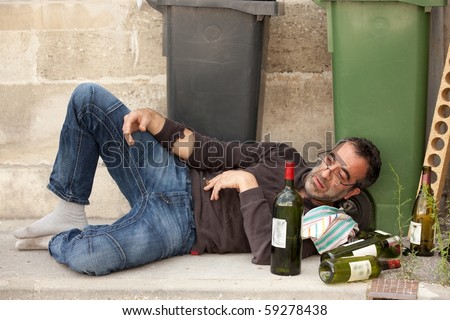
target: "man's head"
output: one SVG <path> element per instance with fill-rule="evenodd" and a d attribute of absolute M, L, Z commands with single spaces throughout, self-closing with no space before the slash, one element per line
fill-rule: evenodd
<path fill-rule="evenodd" d="M 305 182 L 305 192 L 311 198 L 324 203 L 334 202 L 341 199 L 347 199 L 360 193 L 361 189 L 365 189 L 374 183 L 377 179 L 379 175 L 381 167 L 381 160 L 379 151 L 368 139 L 352 137 L 340 141 L 332 150 L 319 154 L 319 162 L 306 177 Z"/>

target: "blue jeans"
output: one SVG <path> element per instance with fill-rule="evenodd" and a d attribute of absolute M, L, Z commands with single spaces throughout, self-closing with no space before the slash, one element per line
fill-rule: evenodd
<path fill-rule="evenodd" d="M 195 240 L 195 231 L 189 170 L 184 163 L 170 153 L 158 143 L 149 132 L 136 132 L 133 136 L 136 144 L 130 148 L 125 141 L 122 132 L 123 118 L 129 111 L 124 104 L 102 87 L 94 84 L 83 84 L 76 88 L 69 102 L 67 114 L 62 128 L 59 147 L 48 188 L 64 200 L 81 204 L 88 204 L 99 157 L 101 157 L 111 175 L 131 206 L 131 211 L 111 225 L 89 225 L 83 230 L 73 229 L 55 235 L 49 243 L 49 252 L 59 262 L 78 272 L 93 275 L 102 275 L 138 266 L 162 259 L 188 253 Z"/>

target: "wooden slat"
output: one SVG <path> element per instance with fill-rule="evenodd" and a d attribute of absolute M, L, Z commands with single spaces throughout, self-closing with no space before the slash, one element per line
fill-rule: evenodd
<path fill-rule="evenodd" d="M 449 46 L 442 76 L 440 88 L 439 90 L 429 136 L 424 159 L 424 165 L 430 165 L 435 175 L 434 180 L 432 176 L 432 186 L 435 195 L 435 199 L 439 201 L 442 195 L 443 190 L 445 186 L 445 179 L 448 169 L 450 154 L 450 46 Z"/>

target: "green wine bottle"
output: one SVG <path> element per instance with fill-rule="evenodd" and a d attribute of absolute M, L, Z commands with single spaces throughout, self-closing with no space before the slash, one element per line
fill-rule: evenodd
<path fill-rule="evenodd" d="M 375 230 L 364 230 L 360 231 L 356 237 L 358 239 L 367 239 L 372 237 L 376 237 L 380 239 L 387 239 L 393 237 L 390 233 L 377 229 L 373 229 Z M 398 242 L 389 246 L 381 251 L 381 253 L 380 257 L 389 258 L 394 258 L 399 257 L 402 252 L 402 245 L 400 241 Z M 391 239 L 389 240 L 393 241 L 397 240 Z"/>
<path fill-rule="evenodd" d="M 273 208 L 272 231 L 271 254 L 271 262 L 270 271 L 274 274 L 286 276 L 291 275 L 297 275 L 301 273 L 301 256 L 302 246 L 301 229 L 303 210 L 303 201 L 294 187 L 294 162 L 286 162 L 285 167 L 285 188 L 276 196 Z"/>
<path fill-rule="evenodd" d="M 379 276 L 379 275 L 383 270 L 400 268 L 401 264 L 399 259 L 380 260 L 376 257 L 368 255 L 369 256 L 347 257 L 342 257 L 334 259 L 328 259 L 320 263 L 319 268 L 319 276 L 323 282 L 329 284 L 350 282 L 368 280 Z"/>
<path fill-rule="evenodd" d="M 433 227 L 435 223 L 433 191 L 431 187 L 431 166 L 423 166 L 421 184 L 421 188 L 413 206 L 411 222 L 408 232 L 408 236 L 410 241 L 410 250 L 418 256 L 432 256 L 435 252 L 431 250 L 434 248 L 434 232 Z"/>
<path fill-rule="evenodd" d="M 321 257 L 321 261 L 340 257 L 351 256 L 360 256 L 371 255 L 377 257 L 386 256 L 390 257 L 395 256 L 399 256 L 401 252 L 400 239 L 399 235 L 387 238 L 373 237 L 364 239 L 360 239 L 355 241 L 344 244 L 326 252 L 322 253 Z M 393 256 L 392 252 L 396 252 L 397 254 Z"/>

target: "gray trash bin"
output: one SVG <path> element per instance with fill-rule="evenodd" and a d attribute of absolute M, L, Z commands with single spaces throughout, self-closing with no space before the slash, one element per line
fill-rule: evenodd
<path fill-rule="evenodd" d="M 167 109 L 168 117 L 193 128 L 200 133 L 224 140 L 250 141 L 256 139 L 259 112 L 262 101 L 262 68 L 265 58 L 265 47 L 269 16 L 284 15 L 284 4 L 273 1 L 219 0 L 146 0 L 152 7 L 163 14 L 163 53 L 167 58 Z"/>

